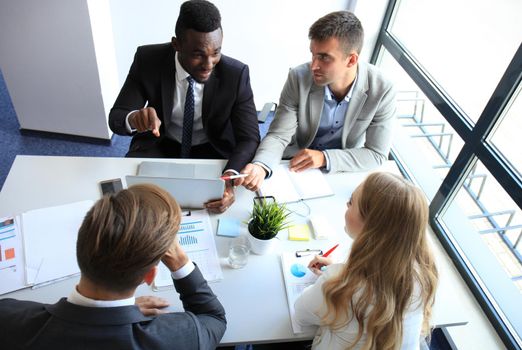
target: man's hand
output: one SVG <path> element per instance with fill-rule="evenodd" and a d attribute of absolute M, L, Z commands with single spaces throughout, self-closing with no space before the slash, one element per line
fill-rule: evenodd
<path fill-rule="evenodd" d="M 168 301 L 162 298 L 157 297 L 153 296 L 143 296 L 135 298 L 135 303 L 139 308 L 143 315 L 148 316 L 155 316 L 161 314 L 168 312 L 162 309 L 170 305 Z"/>
<path fill-rule="evenodd" d="M 261 186 L 267 174 L 266 170 L 261 166 L 256 164 L 249 163 L 240 171 L 244 174 L 250 174 L 244 178 L 236 179 L 236 186 L 242 185 L 246 188 L 252 191 L 257 191 Z"/>
<path fill-rule="evenodd" d="M 234 181 L 240 180 L 238 179 L 229 181 L 225 181 L 225 190 L 222 199 L 206 203 L 205 206 L 210 212 L 217 213 L 222 213 L 228 209 L 235 201 L 234 188 Z M 222 175 L 234 175 L 234 173 L 230 172 L 226 172 Z"/>
<path fill-rule="evenodd" d="M 290 161 L 290 170 L 297 172 L 303 171 L 309 168 L 320 168 L 326 165 L 326 161 L 324 153 L 320 151 L 308 149 L 303 149 L 298 152 Z"/>
<path fill-rule="evenodd" d="M 182 267 L 188 263 L 189 259 L 184 251 L 179 244 L 178 240 L 175 239 L 168 251 L 164 255 L 161 260 L 167 267 L 171 272 L 177 271 Z"/>
<path fill-rule="evenodd" d="M 139 110 L 131 114 L 128 119 L 129 124 L 131 128 L 135 129 L 139 132 L 151 131 L 156 137 L 160 137 L 159 127 L 160 129 L 161 122 L 157 116 L 155 109 L 152 107 L 147 107 Z"/>

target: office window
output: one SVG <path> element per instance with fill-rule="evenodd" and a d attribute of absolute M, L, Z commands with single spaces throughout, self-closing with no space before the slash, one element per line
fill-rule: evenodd
<path fill-rule="evenodd" d="M 430 101 L 388 52 L 384 50 L 379 65 L 388 78 L 393 81 L 397 94 L 397 122 L 394 149 L 400 156 L 412 158 L 410 163 L 423 164 L 426 172 L 430 173 L 430 181 L 437 189 L 463 146 L 463 141 L 460 137 Z M 404 140 L 405 136 L 409 140 Z"/>
<path fill-rule="evenodd" d="M 472 121 L 476 122 L 520 43 L 522 36 L 522 27 L 519 22 L 522 11 L 522 1 L 506 0 L 493 1 L 489 0 L 441 0 L 437 1 L 427 0 L 401 0 L 397 8 L 393 22 L 389 30 L 402 42 L 443 87 L 458 103 Z"/>
<path fill-rule="evenodd" d="M 521 135 L 522 129 L 522 85 L 520 85 L 510 105 L 504 113 L 503 117 L 496 130 L 492 133 L 491 142 L 500 152 L 509 163 L 515 168 L 519 175 L 522 174 L 522 139 Z"/>
<path fill-rule="evenodd" d="M 522 348 L 522 175 L 522 137 L 522 46 L 520 42 L 522 31 L 518 18 L 522 10 L 522 2 L 506 0 L 493 2 L 483 0 L 469 1 L 390 0 L 381 31 L 371 61 L 379 66 L 394 81 L 398 91 L 399 126 L 392 153 L 405 171 L 426 193 L 430 201 L 430 224 L 501 338 L 508 347 Z M 425 135 L 416 135 L 419 130 Z"/>
<path fill-rule="evenodd" d="M 481 162 L 478 161 L 468 169 L 467 174 L 456 194 L 443 210 L 439 221 L 452 242 L 461 253 L 478 282 L 483 285 L 484 291 L 490 296 L 500 315 L 507 318 L 515 331 L 519 332 L 522 328 L 522 274 L 522 212 L 494 177 Z"/>

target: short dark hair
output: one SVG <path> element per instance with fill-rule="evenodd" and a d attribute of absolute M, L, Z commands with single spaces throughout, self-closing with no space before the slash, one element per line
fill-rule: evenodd
<path fill-rule="evenodd" d="M 187 29 L 190 29 L 204 33 L 209 33 L 221 28 L 221 17 L 219 11 L 215 5 L 205 0 L 190 0 L 185 2 L 181 5 L 179 15 L 176 23 L 175 32 L 177 38 L 182 39 Z"/>
<path fill-rule="evenodd" d="M 127 291 L 138 286 L 142 282 L 145 275 L 161 258 L 173 243 L 180 224 L 181 211 L 176 201 L 168 193 L 156 186 L 143 184 L 134 186 L 111 195 L 107 195 L 96 202 L 86 215 L 79 230 L 76 249 L 78 262 L 82 275 L 91 281 L 112 291 Z"/>
<path fill-rule="evenodd" d="M 351 12 L 347 11 L 337 11 L 326 15 L 318 19 L 309 29 L 309 39 L 321 41 L 334 37 L 338 39 L 345 53 L 348 54 L 353 50 L 360 54 L 363 45 L 364 33 L 362 25 L 358 18 Z"/>

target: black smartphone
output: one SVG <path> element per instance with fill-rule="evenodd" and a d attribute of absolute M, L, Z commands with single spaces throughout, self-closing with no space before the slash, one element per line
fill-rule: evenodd
<path fill-rule="evenodd" d="M 122 182 L 120 178 L 116 178 L 116 179 L 105 180 L 100 182 L 100 187 L 103 195 L 115 193 L 123 189 L 123 187 Z"/>

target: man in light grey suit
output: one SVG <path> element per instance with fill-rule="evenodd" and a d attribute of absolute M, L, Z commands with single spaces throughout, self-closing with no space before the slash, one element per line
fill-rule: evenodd
<path fill-rule="evenodd" d="M 280 162 L 281 158 L 291 158 L 290 167 L 291 171 L 300 171 L 310 168 L 319 168 L 325 171 L 362 171 L 376 167 L 386 160 L 390 149 L 395 108 L 395 94 L 391 83 L 384 78 L 376 67 L 358 60 L 363 41 L 363 29 L 361 23 L 353 13 L 345 11 L 331 13 L 319 19 L 311 26 L 309 33 L 312 62 L 301 65 L 291 70 L 280 97 L 280 101 L 273 121 L 266 136 L 261 143 L 252 162 L 244 167 L 241 172 L 251 174 L 243 179 L 236 180 L 236 185 L 241 184 L 251 190 L 256 190 L 261 186 L 263 179 L 270 176 L 274 167 Z"/>

